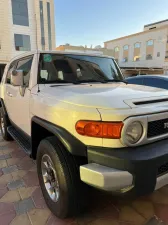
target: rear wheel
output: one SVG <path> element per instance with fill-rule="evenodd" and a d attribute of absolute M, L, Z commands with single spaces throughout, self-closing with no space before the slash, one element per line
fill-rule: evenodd
<path fill-rule="evenodd" d="M 62 145 L 57 141 L 56 137 L 50 137 L 41 141 L 38 148 L 37 157 L 37 167 L 40 185 L 45 199 L 46 203 L 52 212 L 58 217 L 63 218 L 74 215 L 78 214 L 83 208 L 85 202 L 82 200 L 87 199 L 86 193 L 88 186 L 80 181 L 79 168 L 75 159 L 69 152 L 64 149 Z"/>
<path fill-rule="evenodd" d="M 6 117 L 2 108 L 0 108 L 0 128 L 2 136 L 4 140 L 8 141 L 12 140 L 12 138 L 8 132 L 7 130 L 8 122 Z"/>

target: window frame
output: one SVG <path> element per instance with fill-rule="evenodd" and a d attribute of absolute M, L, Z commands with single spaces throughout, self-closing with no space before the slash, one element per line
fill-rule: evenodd
<path fill-rule="evenodd" d="M 45 53 L 40 53 L 39 61 L 38 66 L 38 70 L 37 83 L 40 84 L 44 84 L 46 83 L 41 83 L 40 78 L 42 67 L 42 58 Z M 112 59 L 110 60 L 113 60 L 114 65 L 115 65 L 117 70 L 119 74 L 118 75 L 121 80 L 124 79 L 124 76 L 119 66 L 118 67 L 118 62 L 112 57 L 108 57 Z M 60 56 L 62 57 L 66 57 L 64 56 L 69 55 L 67 56 L 71 55 L 71 53 L 67 54 L 67 53 L 65 54 L 61 54 L 61 55 L 57 53 L 53 53 L 54 55 L 60 57 Z M 84 55 L 77 55 L 73 54 L 76 56 L 86 56 Z M 98 57 L 99 59 L 99 56 L 92 56 L 94 57 Z M 104 58 L 108 58 L 106 57 L 101 57 Z M 92 57 L 91 55 L 90 57 Z"/>
<path fill-rule="evenodd" d="M 134 48 L 137 49 L 141 48 L 141 43 L 140 42 L 136 42 L 134 45 Z M 139 47 L 135 46 L 138 44 L 139 44 Z"/>
<path fill-rule="evenodd" d="M 42 50 L 45 50 L 46 43 L 45 42 L 45 32 L 44 17 L 44 4 L 42 3 L 45 3 L 41 0 L 39 2 L 40 16 L 40 22 L 41 36 L 41 42 Z"/>
<path fill-rule="evenodd" d="M 160 57 L 160 52 L 157 52 L 157 57 Z"/>
<path fill-rule="evenodd" d="M 137 62 L 140 61 L 140 56 L 134 56 L 133 61 L 133 62 Z M 135 59 L 136 59 L 136 60 L 135 61 Z M 138 60 L 137 61 L 137 59 L 138 59 Z"/>
<path fill-rule="evenodd" d="M 129 45 L 124 45 L 123 48 L 124 51 L 127 51 L 129 49 Z M 128 48 L 125 48 L 126 47 Z"/>
<path fill-rule="evenodd" d="M 15 50 L 18 51 L 31 51 L 31 36 L 30 35 L 22 34 L 18 34 L 14 33 L 14 38 Z M 15 45 L 18 44 L 15 42 L 17 42 L 16 38 L 17 39 L 16 37 L 18 36 L 22 37 L 22 40 L 24 36 L 25 37 L 30 37 L 28 38 L 29 42 L 29 44 L 30 44 L 28 49 L 27 47 L 27 49 L 23 46 L 19 46 Z M 22 48 L 20 47 L 25 48 L 24 50 L 19 50 L 21 49 L 17 50 L 17 47 Z M 21 41 L 23 41 L 23 45 L 24 44 L 24 40 Z"/>
<path fill-rule="evenodd" d="M 155 40 L 151 39 L 147 41 L 146 44 L 148 46 L 153 46 L 154 45 L 154 41 Z M 152 44 L 148 44 L 151 42 L 152 42 Z"/>
<path fill-rule="evenodd" d="M 152 54 L 148 54 L 146 55 L 146 60 L 153 60 L 153 58 Z M 151 56 L 151 58 L 147 58 L 149 55 Z"/>
<path fill-rule="evenodd" d="M 51 20 L 51 6 L 50 2 L 47 2 L 47 13 L 48 27 L 48 40 L 49 50 L 52 50 L 52 35 Z"/>
<path fill-rule="evenodd" d="M 6 77 L 5 78 L 5 82 L 4 83 L 8 85 L 12 85 L 12 84 L 7 82 L 7 79 L 9 72 L 12 68 L 16 69 L 18 61 L 16 60 L 15 60 L 11 62 L 7 70 Z M 12 63 L 14 66 L 15 67 L 11 67 Z M 10 76 L 10 80 L 11 82 L 11 78 Z"/>
<path fill-rule="evenodd" d="M 28 0 L 24 0 L 24 3 L 23 1 L 15 0 L 11 0 L 12 14 L 13 24 L 16 25 L 22 26 L 29 27 L 29 15 L 28 4 Z M 15 18 L 18 16 L 23 17 L 21 20 L 21 18 L 19 19 Z M 21 5 L 24 6 L 24 9 L 21 6 Z M 20 10 L 19 12 L 18 8 L 23 10 Z M 15 7 L 17 7 L 17 11 L 16 9 Z M 24 24 L 23 22 L 24 20 Z"/>
<path fill-rule="evenodd" d="M 114 52 L 119 52 L 119 50 L 120 50 L 118 46 L 117 45 L 114 49 Z M 118 49 L 117 51 L 115 50 Z"/>
<path fill-rule="evenodd" d="M 128 61 L 128 57 L 124 57 L 122 61 L 123 61 L 123 63 L 129 62 Z"/>
<path fill-rule="evenodd" d="M 7 84 L 13 86 L 11 83 L 7 83 L 7 79 L 10 68 L 12 64 L 16 64 L 15 65 L 14 69 L 17 70 L 17 68 L 19 61 L 22 61 L 29 58 L 32 58 L 31 70 L 30 68 L 31 71 L 33 63 L 34 58 L 34 54 L 32 54 L 21 58 L 19 58 L 11 62 L 8 68 L 6 77 L 5 78 L 5 84 Z M 28 86 L 25 85 L 24 87 L 28 88 L 29 84 Z M 30 78 L 29 79 L 30 81 Z"/>
<path fill-rule="evenodd" d="M 17 64 L 16 69 L 17 71 L 17 67 L 20 61 L 23 61 L 27 59 L 32 59 L 32 60 L 30 71 L 31 74 L 31 71 L 33 63 L 34 55 L 35 54 L 30 55 L 17 59 Z M 29 83 L 28 81 L 28 85 L 24 85 L 24 87 L 28 88 L 29 87 Z M 30 74 L 29 76 L 29 82 L 30 80 Z M 23 70 L 23 72 L 24 72 L 24 71 Z M 24 80 L 24 79 L 23 78 L 23 80 Z"/>

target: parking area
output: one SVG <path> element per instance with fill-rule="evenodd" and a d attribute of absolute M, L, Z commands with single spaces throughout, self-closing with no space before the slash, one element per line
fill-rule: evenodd
<path fill-rule="evenodd" d="M 153 225 L 158 224 L 163 225 L 168 224 L 168 186 L 163 188 L 149 196 L 144 197 L 134 200 L 124 200 L 95 190 L 90 199 L 90 206 L 87 212 L 76 218 L 61 220 L 52 215 L 45 203 L 39 186 L 35 162 L 29 158 L 15 142 L 4 142 L 0 136 L 0 225 L 75 225 L 141 225 L 145 224 Z"/>

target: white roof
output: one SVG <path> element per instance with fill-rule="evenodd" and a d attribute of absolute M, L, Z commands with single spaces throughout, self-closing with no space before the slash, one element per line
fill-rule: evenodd
<path fill-rule="evenodd" d="M 41 54 L 39 53 L 48 54 L 57 54 L 66 55 L 64 54 L 73 55 L 81 55 L 92 56 L 99 57 L 104 58 L 102 57 L 113 58 L 114 60 L 114 57 L 109 56 L 105 55 L 101 55 L 90 53 L 86 52 L 88 53 L 71 52 L 67 51 L 69 52 L 63 51 L 43 51 L 39 50 L 37 51 L 31 51 L 24 53 L 18 55 L 13 58 L 12 59 L 11 61 L 24 57 L 35 54 Z"/>

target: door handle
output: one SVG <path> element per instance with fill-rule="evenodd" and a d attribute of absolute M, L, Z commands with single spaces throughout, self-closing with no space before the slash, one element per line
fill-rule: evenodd
<path fill-rule="evenodd" d="M 11 97 L 13 97 L 13 95 L 11 93 L 7 91 L 7 95 Z"/>

